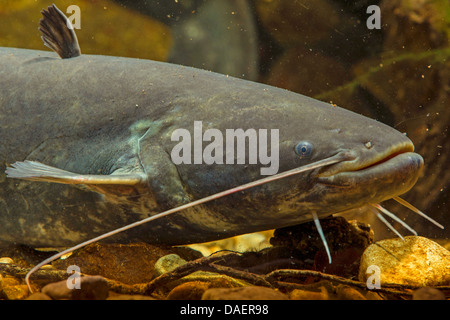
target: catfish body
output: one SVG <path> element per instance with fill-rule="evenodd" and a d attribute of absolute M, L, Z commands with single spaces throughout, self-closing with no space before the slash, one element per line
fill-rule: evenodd
<path fill-rule="evenodd" d="M 175 164 L 170 155 L 177 142 L 172 139 L 173 132 L 180 128 L 192 130 L 195 121 L 202 121 L 204 131 L 213 128 L 225 133 L 227 129 L 278 129 L 279 172 L 317 161 L 344 152 L 352 154 L 352 160 L 332 167 L 330 173 L 319 170 L 260 186 L 162 219 L 115 237 L 110 241 L 144 241 L 153 243 L 180 244 L 208 241 L 234 235 L 286 226 L 310 220 L 312 210 L 320 217 L 368 204 L 379 202 L 405 192 L 415 184 L 423 163 L 421 157 L 413 153 L 412 142 L 393 128 L 349 111 L 289 91 L 202 70 L 154 61 L 106 56 L 83 55 L 68 59 L 60 59 L 50 52 L 0 47 L 0 240 L 38 246 L 68 246 L 129 223 L 168 209 L 260 178 L 262 164 L 249 164 L 247 152 L 245 164 Z M 114 176 L 123 173 L 133 173 L 147 177 L 145 182 L 131 186 L 68 185 L 7 179 L 4 172 L 8 164 L 29 159 L 78 174 Z M 355 171 L 398 155 L 408 158 L 406 163 L 388 165 L 366 172 L 363 186 L 353 177 L 343 184 L 339 171 Z M 306 156 L 299 156 L 295 148 L 302 140 L 310 143 L 313 150 Z"/>

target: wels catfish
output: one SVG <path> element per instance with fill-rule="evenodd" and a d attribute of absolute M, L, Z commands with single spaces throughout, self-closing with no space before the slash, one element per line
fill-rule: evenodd
<path fill-rule="evenodd" d="M 58 53 L 0 47 L 0 172 L 0 240 L 35 246 L 69 246 L 123 226 L 181 206 L 184 210 L 118 234 L 113 239 L 118 242 L 141 241 L 174 245 L 209 241 L 246 233 L 294 225 L 340 212 L 397 197 L 410 189 L 418 179 L 423 165 L 423 158 L 414 152 L 413 143 L 403 134 L 384 124 L 338 107 L 281 89 L 202 70 L 154 61 L 97 55 L 82 55 L 74 32 L 64 15 L 55 7 L 49 7 L 40 23 L 45 44 Z M 277 176 L 299 167 L 304 168 L 296 174 L 248 188 L 232 189 L 259 180 L 266 174 Z M 228 130 L 242 130 L 248 149 L 243 153 L 235 149 L 236 136 L 225 142 Z M 198 201 L 225 190 L 234 190 L 225 196 Z"/>

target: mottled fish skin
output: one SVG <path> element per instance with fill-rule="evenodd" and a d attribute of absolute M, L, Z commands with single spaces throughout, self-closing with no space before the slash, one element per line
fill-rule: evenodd
<path fill-rule="evenodd" d="M 227 129 L 279 129 L 279 173 L 344 152 L 352 154 L 355 159 L 331 166 L 329 173 L 357 170 L 393 153 L 403 153 L 407 164 L 376 167 L 361 179 L 337 174 L 327 178 L 316 176 L 323 168 L 250 189 L 173 215 L 113 237 L 110 241 L 143 241 L 151 243 L 182 244 L 213 240 L 239 234 L 293 225 L 310 220 L 314 210 L 319 217 L 391 198 L 409 190 L 417 180 L 423 163 L 420 156 L 412 152 L 412 143 L 406 136 L 386 125 L 338 107 L 281 89 L 197 69 L 154 61 L 106 56 L 83 55 L 68 59 L 59 59 L 55 53 L 11 48 L 0 48 L 0 240 L 36 246 L 69 246 L 143 218 L 187 202 L 261 178 L 259 165 L 174 165 L 170 157 L 171 150 L 178 142 L 170 140 L 174 129 L 185 128 L 192 132 L 194 121 L 202 121 L 203 129 L 216 128 L 223 132 Z M 54 183 L 34 182 L 5 178 L 6 166 L 23 160 L 31 160 L 79 174 L 105 174 L 133 172 L 147 175 L 149 184 L 95 192 L 82 187 Z M 293 151 L 299 141 L 308 141 L 314 146 L 310 156 L 302 159 Z"/>

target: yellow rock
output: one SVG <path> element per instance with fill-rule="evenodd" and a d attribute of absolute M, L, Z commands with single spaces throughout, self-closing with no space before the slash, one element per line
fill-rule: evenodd
<path fill-rule="evenodd" d="M 0 263 L 5 264 L 11 264 L 15 262 L 10 258 L 8 257 L 3 257 L 1 258 L 0 259 Z"/>
<path fill-rule="evenodd" d="M 195 281 L 183 283 L 174 288 L 167 296 L 167 300 L 200 300 L 204 292 L 211 287 L 211 283 L 207 282 Z"/>
<path fill-rule="evenodd" d="M 157 260 L 157 261 L 154 266 L 155 272 L 155 276 L 159 276 L 165 273 L 170 272 L 177 268 L 178 267 L 187 263 L 186 261 L 176 254 L 170 254 L 164 256 Z"/>
<path fill-rule="evenodd" d="M 10 286 L 3 288 L 3 295 L 5 299 L 10 300 L 21 300 L 26 298 L 29 294 L 28 287 L 25 285 L 18 285 L 16 286 Z"/>
<path fill-rule="evenodd" d="M 29 293 L 27 286 L 22 284 L 20 280 L 14 277 L 6 275 L 8 276 L 0 277 L 0 299 L 13 300 L 19 300 L 23 299 L 27 297 Z"/>
<path fill-rule="evenodd" d="M 362 255 L 359 273 L 359 280 L 365 282 L 371 277 L 370 282 L 376 276 L 374 272 L 367 272 L 368 268 L 374 266 L 379 268 L 380 283 L 381 287 L 385 284 L 389 283 L 394 284 L 401 284 L 417 286 L 429 286 L 450 285 L 450 252 L 435 242 L 426 238 L 417 236 L 405 237 L 405 241 L 399 238 L 383 240 L 369 246 Z"/>
<path fill-rule="evenodd" d="M 342 300 L 367 300 L 362 293 L 357 290 L 356 289 L 346 285 L 339 285 L 337 288 L 337 299 Z"/>
<path fill-rule="evenodd" d="M 21 284 L 20 280 L 12 276 L 7 275 L 2 278 L 2 284 L 3 288 L 11 286 L 16 286 Z"/>

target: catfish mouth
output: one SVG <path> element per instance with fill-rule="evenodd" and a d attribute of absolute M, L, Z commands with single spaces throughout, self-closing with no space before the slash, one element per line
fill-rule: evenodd
<path fill-rule="evenodd" d="M 408 177 L 415 176 L 417 179 L 423 164 L 423 160 L 421 156 L 413 152 L 414 150 L 412 143 L 404 143 L 392 147 L 381 153 L 376 153 L 373 157 L 362 160 L 358 157 L 351 161 L 345 161 L 325 168 L 317 174 L 318 182 L 322 184 L 340 187 L 350 187 L 354 185 L 366 183 L 376 180 L 392 180 L 392 183 L 395 183 L 394 177 Z"/>

